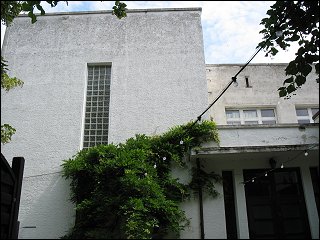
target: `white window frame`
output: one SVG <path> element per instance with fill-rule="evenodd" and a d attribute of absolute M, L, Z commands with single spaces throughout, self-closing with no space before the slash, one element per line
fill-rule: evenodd
<path fill-rule="evenodd" d="M 319 106 L 306 107 L 302 106 L 297 106 L 296 105 L 295 110 L 300 109 L 306 109 L 308 113 L 308 116 L 298 116 L 296 111 L 297 122 L 299 123 L 299 120 L 309 120 L 309 123 L 314 123 L 314 119 L 312 118 L 313 116 L 312 109 L 319 109 Z M 302 122 L 301 124 L 303 124 Z"/>
<path fill-rule="evenodd" d="M 242 109 L 226 108 L 225 111 L 226 117 L 226 121 L 227 125 L 236 125 L 234 124 L 228 124 L 228 122 L 240 122 L 239 126 L 240 125 L 258 125 L 265 124 L 267 123 L 262 123 L 262 121 L 275 121 L 275 124 L 277 124 L 277 122 L 276 109 L 272 107 L 268 107 L 264 108 L 240 108 Z M 247 110 L 255 110 L 257 114 L 257 117 L 251 118 L 245 118 L 244 115 L 245 117 L 244 111 L 246 111 Z M 262 117 L 261 112 L 261 110 L 273 110 L 274 114 L 274 117 Z M 227 111 L 239 111 L 239 118 L 227 118 Z M 249 121 L 255 121 L 259 123 L 255 123 L 249 124 L 251 123 L 244 123 Z"/>

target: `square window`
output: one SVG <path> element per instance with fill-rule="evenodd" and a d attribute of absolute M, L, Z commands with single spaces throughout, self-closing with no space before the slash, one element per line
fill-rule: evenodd
<path fill-rule="evenodd" d="M 226 110 L 226 115 L 228 119 L 233 118 L 239 118 L 240 117 L 239 110 Z"/>
<path fill-rule="evenodd" d="M 244 116 L 244 118 L 256 118 L 257 116 L 257 111 L 255 110 L 243 110 Z"/>
<path fill-rule="evenodd" d="M 104 124 L 108 124 L 108 118 L 102 118 Z"/>
<path fill-rule="evenodd" d="M 102 138 L 102 142 L 103 141 L 107 143 L 108 141 L 108 137 L 107 136 L 103 136 Z"/>
<path fill-rule="evenodd" d="M 87 102 L 86 105 L 86 107 L 91 107 L 91 102 Z"/>
<path fill-rule="evenodd" d="M 305 109 L 299 108 L 301 109 L 296 109 L 296 115 L 299 116 L 308 116 L 308 111 L 309 110 Z"/>
<path fill-rule="evenodd" d="M 264 117 L 275 117 L 274 110 L 272 109 L 261 109 L 261 116 Z"/>

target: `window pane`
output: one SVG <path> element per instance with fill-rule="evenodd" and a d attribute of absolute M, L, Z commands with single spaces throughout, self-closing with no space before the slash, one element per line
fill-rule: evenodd
<path fill-rule="evenodd" d="M 244 116 L 244 118 L 256 118 L 257 116 L 257 111 L 255 110 L 243 110 Z"/>
<path fill-rule="evenodd" d="M 107 129 L 108 127 L 108 121 L 106 121 L 104 125 L 101 124 L 104 123 L 103 117 L 107 116 L 109 115 L 110 83 L 110 76 L 106 77 L 107 72 L 112 68 L 109 66 L 88 66 L 88 80 L 86 106 L 85 120 L 84 143 L 83 148 L 94 146 L 101 143 L 102 139 L 107 143 L 107 139 L 108 131 L 102 131 L 103 126 Z M 94 129 L 90 131 L 90 129 Z"/>
<path fill-rule="evenodd" d="M 228 119 L 231 118 L 240 118 L 239 110 L 226 110 L 226 115 Z"/>
<path fill-rule="evenodd" d="M 296 109 L 296 115 L 299 116 L 308 116 L 308 112 L 307 109 Z"/>
<path fill-rule="evenodd" d="M 319 108 L 311 108 L 312 114 L 313 115 L 315 115 L 319 110 Z"/>
<path fill-rule="evenodd" d="M 274 120 L 269 120 L 265 121 L 262 121 L 262 124 L 276 124 L 276 121 Z"/>
<path fill-rule="evenodd" d="M 261 112 L 261 116 L 264 117 L 275 117 L 274 110 L 272 109 L 262 109 Z"/>
<path fill-rule="evenodd" d="M 258 121 L 246 121 L 243 123 L 248 124 L 258 124 Z"/>
<path fill-rule="evenodd" d="M 239 125 L 242 123 L 239 121 L 227 121 L 227 124 L 230 125 Z"/>
<path fill-rule="evenodd" d="M 306 123 L 310 123 L 310 120 L 304 119 L 306 120 L 298 120 L 298 123 L 302 124 Z"/>

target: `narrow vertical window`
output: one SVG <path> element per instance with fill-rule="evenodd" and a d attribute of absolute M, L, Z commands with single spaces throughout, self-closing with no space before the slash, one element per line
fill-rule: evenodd
<path fill-rule="evenodd" d="M 222 171 L 223 185 L 224 200 L 225 208 L 226 229 L 227 233 L 227 239 L 237 239 L 237 229 L 236 222 L 235 201 L 234 190 L 233 179 L 233 175 L 232 171 Z"/>
<path fill-rule="evenodd" d="M 253 86 L 251 86 L 249 81 L 249 77 L 246 76 L 245 79 L 246 84 L 246 88 L 250 88 Z"/>
<path fill-rule="evenodd" d="M 88 66 L 88 81 L 87 88 L 86 105 L 85 114 L 84 137 L 83 148 L 86 148 L 102 144 L 107 144 L 108 142 L 109 111 L 110 91 L 111 66 Z"/>

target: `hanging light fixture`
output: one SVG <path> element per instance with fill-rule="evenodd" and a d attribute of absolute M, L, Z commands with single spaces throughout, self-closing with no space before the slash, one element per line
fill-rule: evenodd
<path fill-rule="evenodd" d="M 238 82 L 236 80 L 238 79 L 236 77 L 232 77 L 233 83 L 233 84 L 236 88 L 238 86 Z"/>

